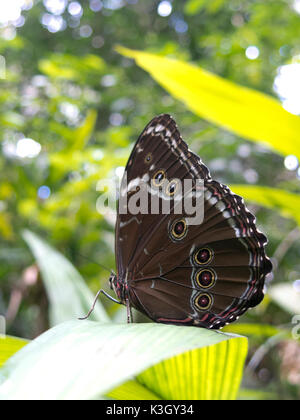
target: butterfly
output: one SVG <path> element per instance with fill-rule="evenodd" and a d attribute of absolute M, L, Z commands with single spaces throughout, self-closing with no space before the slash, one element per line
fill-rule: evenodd
<path fill-rule="evenodd" d="M 249 212 L 240 196 L 236 195 L 226 186 L 212 179 L 208 169 L 197 155 L 190 151 L 181 136 L 174 120 L 170 115 L 163 114 L 154 118 L 144 129 L 134 146 L 126 166 L 121 186 L 115 232 L 115 247 L 117 274 L 112 274 L 109 281 L 117 297 L 116 301 L 127 306 L 128 322 L 132 322 L 131 308 L 133 307 L 154 321 L 160 323 L 200 327 L 218 329 L 238 319 L 246 310 L 259 304 L 265 295 L 263 291 L 266 275 L 272 271 L 272 264 L 265 251 L 267 237 L 257 229 L 254 215 Z M 191 223 L 192 219 L 182 206 L 181 214 L 175 209 L 188 197 L 195 202 L 199 190 L 199 201 L 202 195 L 203 216 L 200 223 Z M 189 180 L 191 186 L 187 192 L 177 187 L 185 180 Z M 154 197 L 158 206 L 154 212 L 149 204 Z M 157 211 L 166 203 L 170 206 L 168 212 Z M 135 197 L 134 211 L 130 211 L 130 200 Z M 136 211 L 142 208 L 141 199 L 148 199 L 142 211 Z M 199 189 L 199 180 L 203 181 Z"/>

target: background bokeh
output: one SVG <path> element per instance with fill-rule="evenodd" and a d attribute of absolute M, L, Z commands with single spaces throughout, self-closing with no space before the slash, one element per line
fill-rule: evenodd
<path fill-rule="evenodd" d="M 70 1 L 66 0 L 12 0 L 0 3 L 0 56 L 5 59 L 6 69 L 0 78 L 0 314 L 6 315 L 9 334 L 32 339 L 49 327 L 48 310 L 49 302 L 33 257 L 22 238 L 22 231 L 26 228 L 38 234 L 62 253 L 76 266 L 93 292 L 102 287 L 108 289 L 107 280 L 109 275 L 98 263 L 114 269 L 114 226 L 110 218 L 104 217 L 96 210 L 98 181 L 121 173 L 128 157 L 133 143 L 147 122 L 157 114 L 168 113 L 174 116 L 189 147 L 199 154 L 210 169 L 213 177 L 221 182 L 279 187 L 296 193 L 300 193 L 300 171 L 296 156 L 281 157 L 263 145 L 250 142 L 205 121 L 193 114 L 180 102 L 173 98 L 131 60 L 117 53 L 114 46 L 120 44 L 130 48 L 145 50 L 191 62 L 239 84 L 250 87 L 281 99 L 284 108 L 293 114 L 300 114 L 300 0 L 282 0 L 258 1 L 191 0 L 187 1 L 111 0 Z M 240 322 L 256 325 L 271 325 L 292 330 L 291 319 L 298 313 L 288 305 L 292 293 L 300 295 L 300 234 L 296 221 L 280 216 L 277 211 L 251 205 L 251 210 L 256 214 L 259 226 L 269 237 L 268 253 L 273 259 L 275 271 L 267 280 L 271 285 L 286 283 L 291 289 L 279 302 L 268 294 L 260 306 L 244 316 Z M 262 335 L 250 336 L 249 362 L 244 381 L 248 389 L 267 391 L 272 398 L 300 399 L 300 351 L 297 341 L 279 334 L 268 339 Z M 117 310 L 114 304 L 104 301 L 110 314 Z"/>

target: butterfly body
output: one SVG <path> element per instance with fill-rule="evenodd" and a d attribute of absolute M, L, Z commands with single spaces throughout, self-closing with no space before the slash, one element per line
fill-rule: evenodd
<path fill-rule="evenodd" d="M 111 285 L 120 301 L 127 306 L 129 314 L 132 306 L 156 322 L 183 325 L 191 325 L 217 329 L 235 320 L 249 308 L 255 306 L 262 300 L 265 277 L 273 268 L 265 252 L 266 237 L 256 228 L 255 218 L 246 208 L 242 198 L 232 193 L 228 187 L 212 179 L 208 170 L 197 155 L 190 151 L 181 137 L 175 122 L 171 116 L 164 114 L 153 119 L 146 127 L 137 141 L 129 158 L 120 189 L 120 200 L 116 225 L 116 250 L 117 274 L 111 278 Z M 197 224 L 183 205 L 189 200 L 191 206 L 201 210 Z M 182 187 L 183 183 L 188 184 L 187 190 Z"/>

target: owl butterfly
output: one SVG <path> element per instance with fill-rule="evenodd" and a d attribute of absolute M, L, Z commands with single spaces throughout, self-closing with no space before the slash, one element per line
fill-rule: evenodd
<path fill-rule="evenodd" d="M 236 195 L 226 186 L 212 179 L 208 169 L 197 155 L 191 152 L 182 138 L 175 122 L 170 115 L 161 115 L 154 118 L 146 127 L 138 139 L 128 160 L 120 190 L 120 203 L 117 217 L 115 235 L 115 246 L 117 274 L 110 277 L 110 284 L 121 303 L 127 306 L 128 322 L 132 321 L 131 306 L 143 313 L 155 322 L 180 325 L 191 325 L 208 328 L 218 329 L 235 320 L 248 309 L 259 304 L 264 296 L 263 290 L 266 275 L 272 271 L 272 265 L 265 252 L 266 238 L 256 227 L 255 218 L 247 209 L 242 198 Z M 202 180 L 202 192 L 203 220 L 196 224 L 182 205 L 181 212 L 176 211 L 187 196 L 194 200 L 199 184 L 198 180 Z M 153 211 L 150 200 L 156 197 L 159 204 L 159 211 Z M 189 179 L 190 190 L 179 188 L 180 184 Z M 135 211 L 130 211 L 130 199 L 135 196 Z M 171 211 L 167 212 L 160 211 L 167 202 Z"/>

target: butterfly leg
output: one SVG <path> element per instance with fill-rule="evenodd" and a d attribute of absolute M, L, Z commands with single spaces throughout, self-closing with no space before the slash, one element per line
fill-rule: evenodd
<path fill-rule="evenodd" d="M 127 323 L 132 323 L 133 321 L 132 311 L 130 303 L 128 299 L 126 299 L 127 316 Z"/>
<path fill-rule="evenodd" d="M 96 305 L 97 300 L 99 296 L 101 293 L 105 295 L 108 298 L 114 302 L 118 304 L 122 304 L 122 302 L 117 300 L 112 297 L 102 289 L 100 289 L 97 293 L 95 297 L 94 301 L 91 308 L 87 314 L 86 316 L 77 319 L 82 320 L 86 320 L 90 316 L 94 309 Z"/>

